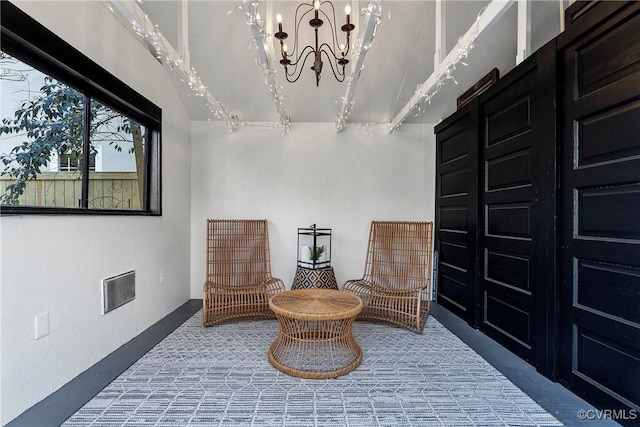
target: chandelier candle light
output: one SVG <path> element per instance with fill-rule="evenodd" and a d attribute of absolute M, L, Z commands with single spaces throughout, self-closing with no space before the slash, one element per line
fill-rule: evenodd
<path fill-rule="evenodd" d="M 350 19 L 351 9 L 349 5 L 345 6 L 346 23 L 341 26 L 341 30 L 346 33 L 346 44 L 339 44 L 339 51 L 336 47 L 338 37 L 335 22 L 335 10 L 332 2 L 328 0 L 323 1 L 316 0 L 312 3 L 302 3 L 296 9 L 294 21 L 295 21 L 294 48 L 290 53 L 285 41 L 288 37 L 287 33 L 283 31 L 282 17 L 279 13 L 276 18 L 278 25 L 278 31 L 273 36 L 280 41 L 280 50 L 282 58 L 279 62 L 284 66 L 286 79 L 292 83 L 298 80 L 308 57 L 313 53 L 315 62 L 311 68 L 315 73 L 317 86 L 318 87 L 323 66 L 322 53 L 327 57 L 336 81 L 343 82 L 345 78 L 345 66 L 350 62 L 346 58 L 350 49 L 350 33 L 355 29 L 355 25 L 351 24 Z M 308 45 L 299 51 L 298 40 L 298 31 L 302 19 L 313 11 L 313 18 L 309 20 L 309 25 L 315 30 L 315 46 Z M 320 18 L 320 14 L 328 20 L 331 28 L 331 44 L 324 42 L 319 44 L 318 30 L 325 22 Z M 330 5 L 333 20 L 320 8 L 326 4 Z M 293 67 L 290 73 L 289 66 Z"/>

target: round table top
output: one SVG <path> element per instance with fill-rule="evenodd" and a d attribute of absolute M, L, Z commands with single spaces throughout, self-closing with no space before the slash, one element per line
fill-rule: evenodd
<path fill-rule="evenodd" d="M 352 294 L 338 290 L 326 289 L 297 289 L 277 294 L 270 298 L 269 303 L 270 308 L 277 314 L 289 318 L 301 320 L 333 320 L 344 319 L 356 316 L 363 309 L 363 303 L 360 298 Z"/>

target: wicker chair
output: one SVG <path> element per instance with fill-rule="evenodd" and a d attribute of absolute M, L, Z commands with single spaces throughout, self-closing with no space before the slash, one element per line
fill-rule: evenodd
<path fill-rule="evenodd" d="M 357 280 L 348 280 L 341 289 L 358 296 L 363 300 L 364 308 L 356 319 L 391 324 L 407 328 L 421 334 L 430 310 L 432 247 L 432 222 L 394 222 L 372 221 L 370 232 L 364 276 Z"/>
<path fill-rule="evenodd" d="M 207 269 L 206 280 L 204 287 L 203 310 L 203 325 L 208 326 L 230 321 L 275 318 L 274 314 L 268 305 L 269 297 L 286 290 L 282 280 L 271 276 L 267 220 L 218 220 L 208 219 Z"/>

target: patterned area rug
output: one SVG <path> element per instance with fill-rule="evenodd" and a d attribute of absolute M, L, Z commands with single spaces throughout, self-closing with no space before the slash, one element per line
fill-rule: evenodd
<path fill-rule="evenodd" d="M 363 350 L 363 363 L 354 371 L 337 379 L 313 380 L 294 378 L 277 371 L 267 360 L 267 351 L 279 331 L 277 321 L 271 320 L 239 323 L 203 328 L 199 311 L 137 362 L 65 422 L 65 426 L 284 426 L 562 426 L 560 423 L 431 316 L 422 335 L 390 326 L 356 322 L 353 328 L 354 335 Z"/>

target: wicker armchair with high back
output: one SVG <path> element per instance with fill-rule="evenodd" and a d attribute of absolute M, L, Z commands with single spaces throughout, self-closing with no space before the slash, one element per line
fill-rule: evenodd
<path fill-rule="evenodd" d="M 203 314 L 203 325 L 208 326 L 231 321 L 276 318 L 268 305 L 269 297 L 286 290 L 282 279 L 272 277 L 271 272 L 267 220 L 227 220 L 209 219 L 208 224 L 206 281 L 204 285 Z"/>
<path fill-rule="evenodd" d="M 364 306 L 357 319 L 390 324 L 407 328 L 421 334 L 430 311 L 432 248 L 432 222 L 372 221 L 370 231 L 364 275 L 361 279 L 347 281 L 341 290 L 357 295 L 362 299 Z"/>

